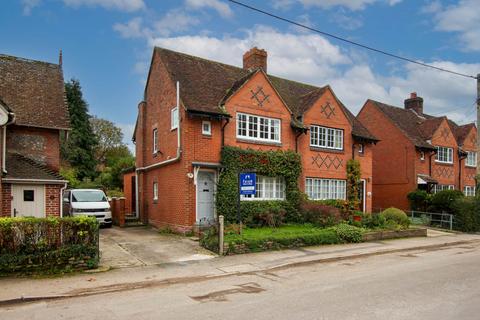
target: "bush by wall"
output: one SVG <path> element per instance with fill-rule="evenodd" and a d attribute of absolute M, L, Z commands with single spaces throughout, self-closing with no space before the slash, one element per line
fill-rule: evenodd
<path fill-rule="evenodd" d="M 466 232 L 475 232 L 480 231 L 480 198 L 461 198 L 456 200 L 453 206 L 455 214 L 454 215 L 454 228 L 461 231 Z"/>
<path fill-rule="evenodd" d="M 461 199 L 465 197 L 461 191 L 457 190 L 443 190 L 433 195 L 431 199 L 431 204 L 427 211 L 431 212 L 442 213 L 444 212 L 453 214 L 455 211 L 454 204 L 456 200 Z"/>
<path fill-rule="evenodd" d="M 237 206 L 236 206 L 238 190 L 238 172 L 244 170 L 255 169 L 257 175 L 261 175 L 273 177 L 283 177 L 286 187 L 286 196 L 285 201 L 241 201 L 241 207 L 242 219 L 244 224 L 255 226 L 261 225 L 259 216 L 265 213 L 275 211 L 285 213 L 284 221 L 295 222 L 300 220 L 298 208 L 301 195 L 298 186 L 298 181 L 301 171 L 301 160 L 299 155 L 292 151 L 261 151 L 225 146 L 222 150 L 221 156 L 224 169 L 220 174 L 216 198 L 216 207 L 218 214 L 224 215 L 226 222 L 232 223 L 237 221 Z"/>
<path fill-rule="evenodd" d="M 388 208 L 380 213 L 380 216 L 384 219 L 385 219 L 387 223 L 391 222 L 400 225 L 401 227 L 408 228 L 410 224 L 410 220 L 406 214 L 402 210 L 395 208 Z"/>
<path fill-rule="evenodd" d="M 417 211 L 421 211 L 425 212 L 430 205 L 431 203 L 431 197 L 433 196 L 426 191 L 417 189 L 417 190 L 410 192 L 407 196 L 408 199 L 410 203 L 411 210 Z"/>
<path fill-rule="evenodd" d="M 56 218 L 0 218 L 0 274 L 15 272 L 27 273 L 36 272 L 57 272 L 97 267 L 99 261 L 98 238 L 99 225 L 95 218 L 89 217 L 78 217 Z"/>
<path fill-rule="evenodd" d="M 310 223 L 318 227 L 326 227 L 335 225 L 347 219 L 347 214 L 337 207 L 335 206 L 327 205 L 322 201 L 316 201 L 302 200 L 300 207 L 300 212 L 302 216 L 302 220 L 305 222 Z"/>

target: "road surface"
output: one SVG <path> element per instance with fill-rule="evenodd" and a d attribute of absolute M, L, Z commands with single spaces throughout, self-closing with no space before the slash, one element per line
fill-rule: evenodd
<path fill-rule="evenodd" d="M 19 319 L 127 319 L 131 320 L 152 319 L 238 319 L 246 320 L 263 319 L 411 319 L 480 319 L 480 243 L 473 243 L 432 250 L 393 254 L 280 269 L 272 273 L 256 272 L 217 279 L 124 291 L 85 297 L 6 306 L 0 308 L 0 319 L 14 320 Z"/>

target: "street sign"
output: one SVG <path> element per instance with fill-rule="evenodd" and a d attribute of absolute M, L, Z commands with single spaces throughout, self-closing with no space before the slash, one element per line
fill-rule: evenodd
<path fill-rule="evenodd" d="M 243 195 L 254 195 L 256 192 L 256 174 L 254 173 L 240 173 L 239 177 L 240 181 L 240 194 Z"/>

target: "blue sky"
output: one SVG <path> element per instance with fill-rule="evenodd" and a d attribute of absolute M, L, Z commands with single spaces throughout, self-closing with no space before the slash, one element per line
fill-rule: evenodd
<path fill-rule="evenodd" d="M 136 117 L 136 107 L 141 98 L 153 46 L 156 45 L 240 66 L 242 53 L 254 45 L 265 49 L 269 52 L 268 72 L 284 77 L 318 85 L 330 84 L 344 103 L 356 114 L 368 97 L 400 106 L 409 93 L 415 91 L 425 99 L 426 111 L 435 114 L 446 114 L 460 123 L 474 121 L 475 81 L 461 78 L 397 61 L 311 33 L 244 9 L 222 0 L 3 0 L 0 15 L 0 53 L 53 62 L 57 62 L 59 49 L 63 50 L 65 79 L 76 78 L 80 80 L 92 114 L 114 121 L 123 128 L 128 142 Z M 343 37 L 419 60 L 470 74 L 480 73 L 480 16 L 478 12 L 478 0 L 431 1 L 427 0 L 269 0 L 263 1 L 243 0 L 244 2 Z"/>

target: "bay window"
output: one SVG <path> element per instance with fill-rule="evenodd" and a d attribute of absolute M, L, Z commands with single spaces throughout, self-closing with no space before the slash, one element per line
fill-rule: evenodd
<path fill-rule="evenodd" d="M 343 130 L 339 129 L 329 128 L 320 126 L 312 125 L 310 128 L 310 144 L 312 147 L 316 147 L 332 149 L 341 150 L 343 149 Z"/>
<path fill-rule="evenodd" d="M 339 199 L 346 200 L 346 180 L 329 179 L 311 178 L 307 178 L 305 190 L 307 195 L 309 199 L 314 200 L 318 200 Z"/>

